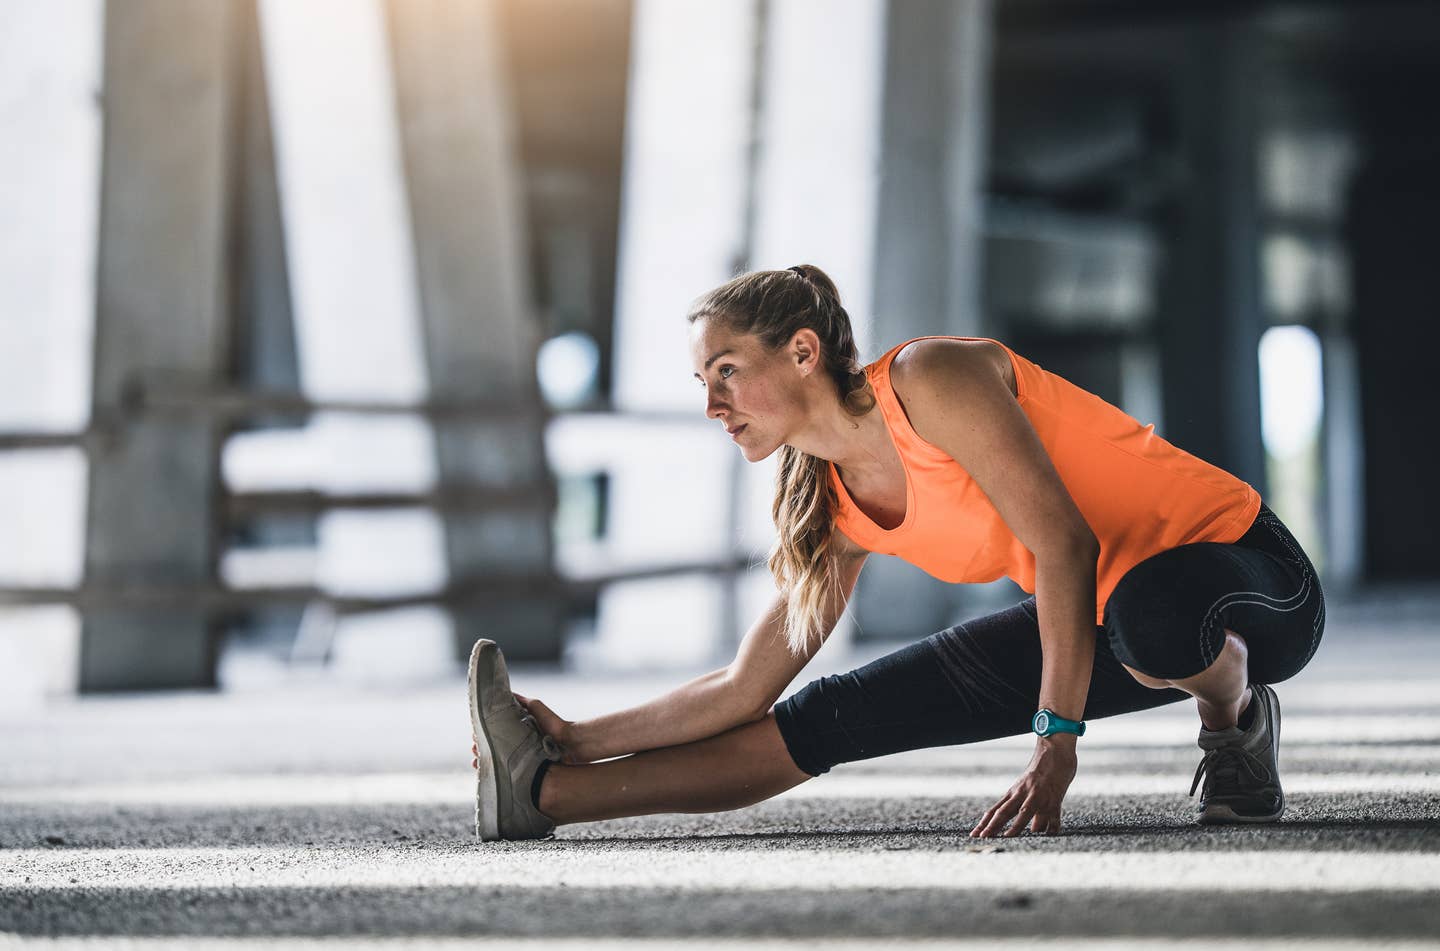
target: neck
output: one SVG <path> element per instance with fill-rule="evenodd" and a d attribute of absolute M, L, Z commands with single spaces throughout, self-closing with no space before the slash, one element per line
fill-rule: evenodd
<path fill-rule="evenodd" d="M 889 466 L 893 456 L 892 442 L 879 405 L 863 416 L 852 416 L 837 401 L 832 399 L 824 409 L 813 414 L 811 423 L 787 441 L 790 445 L 806 453 L 834 463 L 839 469 L 860 475 L 880 472 Z"/>

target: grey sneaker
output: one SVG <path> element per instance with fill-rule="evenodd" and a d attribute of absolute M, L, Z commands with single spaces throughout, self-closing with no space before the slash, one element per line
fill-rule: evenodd
<path fill-rule="evenodd" d="M 1251 683 L 1252 698 L 1255 714 L 1248 731 L 1235 727 L 1218 731 L 1200 730 L 1198 745 L 1206 752 L 1196 772 L 1190 792 L 1192 797 L 1203 773 L 1205 781 L 1197 811 L 1199 824 L 1270 822 L 1278 820 L 1285 812 L 1285 801 L 1278 774 L 1278 750 L 1281 719 L 1278 697 L 1268 685 Z"/>
<path fill-rule="evenodd" d="M 535 808 L 531 799 L 531 786 L 540 762 L 560 760 L 562 754 L 554 739 L 544 735 L 511 692 L 506 664 L 496 642 L 480 638 L 473 647 L 468 670 L 469 700 L 472 731 L 477 752 L 476 835 L 482 841 L 542 838 L 551 834 L 555 824 Z"/>

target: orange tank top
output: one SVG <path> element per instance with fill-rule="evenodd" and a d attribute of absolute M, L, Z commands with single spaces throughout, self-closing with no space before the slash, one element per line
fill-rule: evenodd
<path fill-rule="evenodd" d="M 1006 349 L 1014 368 L 1018 403 L 1038 435 L 1063 482 L 1100 543 L 1097 577 L 1096 623 L 1101 625 L 1106 601 L 1122 576 L 1135 564 L 1163 550 L 1193 542 L 1234 542 L 1246 531 L 1259 511 L 1261 496 L 1250 484 L 1172 445 L 1120 409 L 1030 361 L 992 338 L 950 337 L 963 340 L 989 340 Z M 1006 575 L 1031 595 L 1035 589 L 1035 558 L 1012 533 L 982 490 L 953 458 L 915 433 L 890 383 L 890 364 L 909 339 L 865 367 L 881 411 L 906 472 L 907 504 L 904 521 L 891 531 L 881 528 L 853 503 L 832 462 L 828 468 L 838 502 L 836 525 L 862 548 L 903 558 L 943 581 L 955 583 L 989 582 Z"/>

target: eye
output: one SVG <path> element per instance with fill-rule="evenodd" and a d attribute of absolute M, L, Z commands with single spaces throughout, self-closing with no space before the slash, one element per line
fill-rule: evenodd
<path fill-rule="evenodd" d="M 727 365 L 720 368 L 720 372 L 722 379 L 727 378 L 726 370 L 732 371 L 736 368 Z"/>

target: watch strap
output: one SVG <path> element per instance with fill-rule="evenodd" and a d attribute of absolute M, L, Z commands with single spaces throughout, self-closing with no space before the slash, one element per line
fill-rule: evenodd
<path fill-rule="evenodd" d="M 1085 734 L 1086 725 L 1083 720 L 1077 721 L 1062 717 L 1048 708 L 1043 708 L 1032 717 L 1032 731 L 1041 736 L 1046 736 L 1061 732 L 1071 733 L 1081 737 Z"/>

